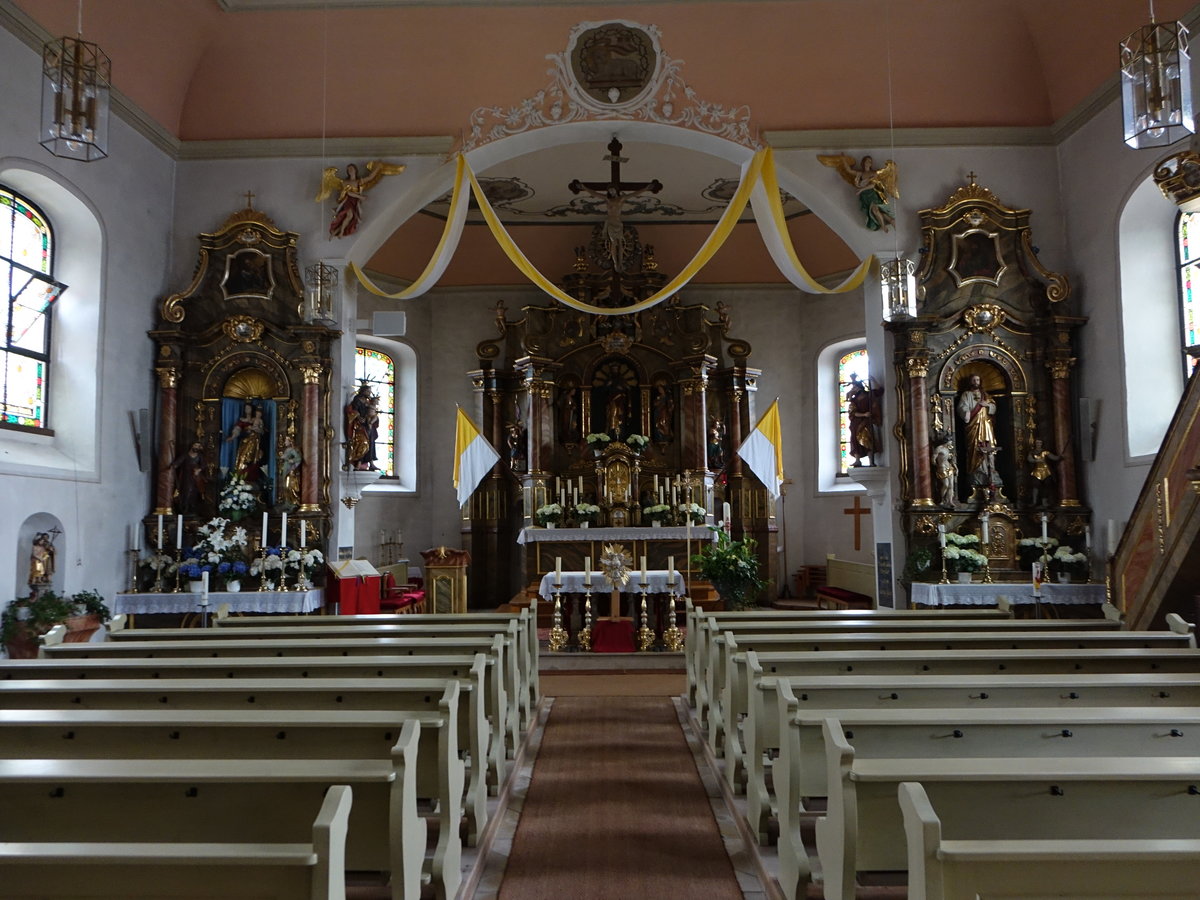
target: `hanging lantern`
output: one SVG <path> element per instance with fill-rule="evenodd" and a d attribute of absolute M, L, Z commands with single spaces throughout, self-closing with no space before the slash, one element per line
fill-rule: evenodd
<path fill-rule="evenodd" d="M 888 321 L 915 316 L 916 295 L 915 262 L 902 256 L 880 261 L 880 279 L 885 317 Z"/>
<path fill-rule="evenodd" d="M 334 299 L 339 282 L 339 272 L 337 268 L 322 262 L 318 262 L 305 268 L 305 295 L 304 318 L 308 324 L 336 324 L 334 312 Z"/>
<path fill-rule="evenodd" d="M 95 44 L 84 41 L 78 37 L 64 37 L 45 44 L 43 50 L 42 118 L 40 143 L 55 156 L 86 161 L 107 157 L 108 125 L 110 101 L 111 65 L 109 57 Z"/>
<path fill-rule="evenodd" d="M 1189 55 L 1187 48 L 1187 29 L 1179 22 L 1159 23 L 1153 22 L 1153 10 L 1151 6 L 1151 23 L 1136 30 L 1120 45 L 1123 118 L 1125 142 L 1135 150 L 1169 145 L 1194 132 Z"/>

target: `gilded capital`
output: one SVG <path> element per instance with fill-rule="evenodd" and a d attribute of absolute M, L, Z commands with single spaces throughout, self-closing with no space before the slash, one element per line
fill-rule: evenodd
<path fill-rule="evenodd" d="M 155 371 L 158 377 L 160 386 L 163 388 L 175 389 L 178 385 L 180 374 L 178 370 L 174 368 L 162 367 L 157 367 Z"/>
<path fill-rule="evenodd" d="M 1050 371 L 1052 379 L 1065 379 L 1069 376 L 1070 372 L 1076 361 L 1074 357 L 1068 358 L 1058 358 L 1049 360 L 1046 364 Z"/>
<path fill-rule="evenodd" d="M 322 367 L 316 363 L 307 363 L 299 366 L 303 379 L 304 384 L 319 384 Z"/>
<path fill-rule="evenodd" d="M 906 371 L 910 380 L 919 378 L 924 379 L 928 373 L 928 359 L 924 357 L 908 357 L 905 362 Z"/>

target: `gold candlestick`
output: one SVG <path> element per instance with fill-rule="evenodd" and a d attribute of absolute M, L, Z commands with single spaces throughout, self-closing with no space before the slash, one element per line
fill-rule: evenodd
<path fill-rule="evenodd" d="M 664 632 L 663 639 L 666 650 L 670 652 L 682 652 L 684 640 L 682 631 L 677 627 L 676 616 L 675 598 L 673 594 L 669 600 L 669 625 Z"/>
<path fill-rule="evenodd" d="M 644 652 L 650 650 L 653 646 L 655 642 L 655 636 L 653 632 L 649 627 L 648 611 L 647 606 L 647 593 L 648 583 L 642 581 L 640 584 L 642 597 L 641 606 L 641 626 L 638 633 L 638 640 L 639 650 Z"/>
<path fill-rule="evenodd" d="M 568 642 L 568 635 L 562 624 L 561 597 L 561 584 L 556 584 L 554 593 L 555 599 L 552 627 L 549 635 L 548 648 L 550 652 L 561 652 Z"/>
<path fill-rule="evenodd" d="M 583 623 L 583 627 L 577 637 L 577 641 L 580 651 L 591 651 L 592 626 L 591 595 L 590 587 L 585 587 L 586 592 Z"/>
<path fill-rule="evenodd" d="M 173 593 L 177 593 L 181 592 L 180 580 L 181 576 L 180 570 L 182 558 L 182 550 L 177 547 L 175 560 L 176 562 L 175 575 Z"/>

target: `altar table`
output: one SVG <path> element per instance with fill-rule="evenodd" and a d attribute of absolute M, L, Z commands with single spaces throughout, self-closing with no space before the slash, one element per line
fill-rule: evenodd
<path fill-rule="evenodd" d="M 1106 600 L 1105 586 L 1101 584 L 1069 584 L 1045 582 L 1041 585 L 1041 598 L 1034 598 L 1032 583 L 980 583 L 962 584 L 958 583 L 940 584 L 914 582 L 911 586 L 912 604 L 933 607 L 952 605 L 977 606 L 996 606 L 998 597 L 1004 596 L 1012 605 L 1031 605 L 1038 603 L 1049 605 L 1102 605 Z"/>
<path fill-rule="evenodd" d="M 319 610 L 323 602 L 323 591 L 319 588 L 306 591 L 273 591 L 209 592 L 209 610 L 214 614 L 219 604 L 228 603 L 232 613 L 307 613 Z M 200 594 L 187 591 L 176 593 L 117 593 L 113 605 L 113 614 L 185 614 L 201 612 Z"/>
<path fill-rule="evenodd" d="M 693 526 L 635 527 L 544 528 L 536 527 L 523 528 L 518 535 L 517 543 L 523 545 L 530 543 L 545 542 L 602 541 L 606 543 L 626 541 L 686 541 L 709 542 L 715 540 L 717 534 L 702 524 Z"/>
<path fill-rule="evenodd" d="M 668 570 L 647 570 L 648 594 L 658 594 L 669 593 L 679 597 L 686 593 L 686 586 L 682 575 L 677 569 L 674 573 L 674 584 L 668 584 Z M 585 571 L 562 571 L 560 593 L 565 594 L 576 594 L 585 592 Z M 614 587 L 602 572 L 592 572 L 592 582 L 590 588 L 593 595 L 607 598 Z M 550 571 L 542 577 L 539 587 L 539 596 L 548 602 L 554 601 L 555 582 L 558 577 L 554 571 Z M 635 594 L 640 593 L 641 569 L 634 569 L 628 582 L 619 589 L 622 593 Z"/>

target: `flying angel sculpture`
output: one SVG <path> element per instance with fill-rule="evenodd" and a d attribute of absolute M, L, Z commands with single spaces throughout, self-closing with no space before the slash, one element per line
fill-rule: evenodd
<path fill-rule="evenodd" d="M 362 219 L 361 205 L 367 192 L 379 182 L 383 176 L 399 174 L 405 170 L 405 165 L 388 164 L 378 160 L 367 162 L 367 175 L 360 178 L 357 164 L 347 164 L 345 178 L 339 176 L 337 167 L 329 167 L 324 169 L 320 188 L 316 197 L 316 202 L 322 202 L 336 191 L 337 195 L 336 207 L 328 229 L 331 237 L 340 238 L 355 234 Z"/>
<path fill-rule="evenodd" d="M 887 232 L 896 219 L 889 198 L 899 198 L 897 179 L 897 167 L 893 160 L 888 160 L 881 169 L 875 169 L 872 157 L 864 155 L 860 164 L 855 165 L 853 158 L 845 154 L 831 155 L 818 155 L 818 160 L 824 165 L 836 169 L 843 179 L 856 190 L 867 229 Z"/>

